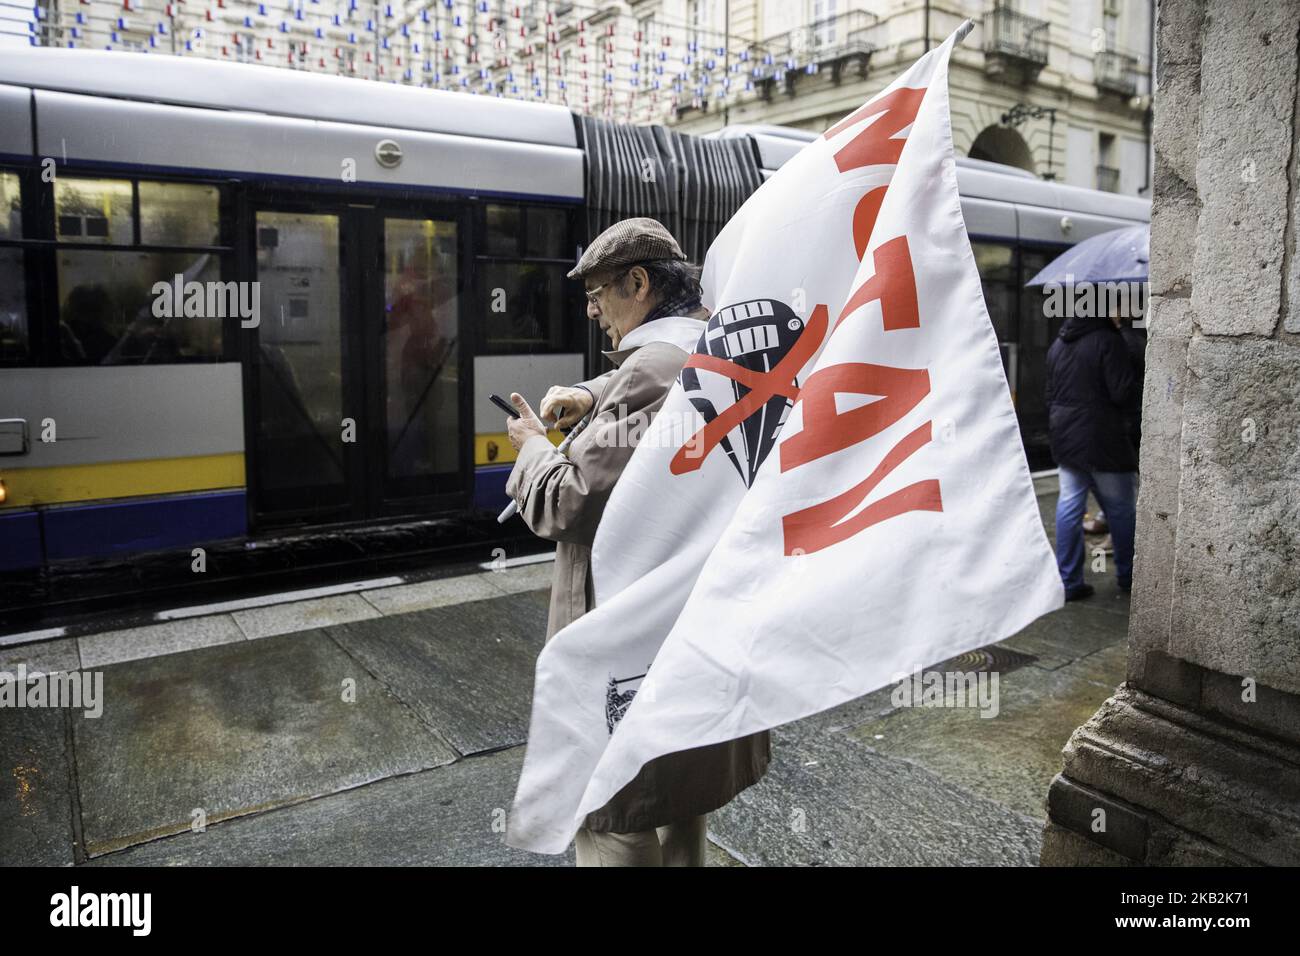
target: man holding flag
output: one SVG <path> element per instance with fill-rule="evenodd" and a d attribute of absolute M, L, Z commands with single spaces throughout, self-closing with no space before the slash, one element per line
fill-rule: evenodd
<path fill-rule="evenodd" d="M 664 754 L 744 737 L 845 703 L 933 663 L 1003 639 L 1064 602 L 1062 587 L 1041 521 L 1000 356 L 961 212 L 949 121 L 947 69 L 954 44 L 972 28 L 969 20 L 942 45 L 787 163 L 752 195 L 718 236 L 704 262 L 704 297 L 715 313 L 605 504 L 591 553 L 595 608 L 550 640 L 539 656 L 527 753 L 506 836 L 509 845 L 544 853 L 562 853 L 586 814 L 601 806 L 645 765 Z M 641 675 L 636 694 L 616 723 L 606 719 L 605 692 L 611 677 Z M 686 439 L 674 442 L 667 430 L 684 419 Z"/>
<path fill-rule="evenodd" d="M 671 234 L 656 219 L 636 218 L 614 224 L 593 241 L 569 276 L 585 283 L 589 317 L 609 335 L 614 350 L 604 352 L 616 370 L 573 388 L 551 388 L 541 405 L 542 416 L 573 426 L 586 414 L 587 422 L 563 454 L 546 438 L 546 428 L 518 392 L 510 397 L 521 417 L 507 420 L 509 438 L 519 454 L 506 488 L 531 531 L 558 544 L 547 640 L 591 609 L 594 599 L 589 550 L 608 498 L 635 448 L 635 438 L 656 415 L 704 330 L 708 312 L 701 306 L 697 274 Z M 770 752 L 769 735 L 764 731 L 746 737 L 668 754 L 651 761 L 604 806 L 588 814 L 575 839 L 578 866 L 704 865 L 706 815 L 758 780 L 766 770 Z M 604 687 L 606 722 L 611 731 L 634 697 L 643 672 L 610 674 Z"/>

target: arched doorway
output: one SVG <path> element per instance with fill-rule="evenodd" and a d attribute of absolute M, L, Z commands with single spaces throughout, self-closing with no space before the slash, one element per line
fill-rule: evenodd
<path fill-rule="evenodd" d="M 1028 145 L 1017 131 L 1009 127 L 993 125 L 986 128 L 976 137 L 968 152 L 970 158 L 985 160 L 1004 164 L 1035 172 L 1034 162 Z"/>

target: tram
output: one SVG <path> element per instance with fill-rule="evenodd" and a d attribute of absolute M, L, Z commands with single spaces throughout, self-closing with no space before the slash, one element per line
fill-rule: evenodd
<path fill-rule="evenodd" d="M 203 59 L 119 52 L 33 48 L 0 58 L 0 571 L 35 572 L 231 541 L 248 544 L 284 533 L 324 535 L 448 516 L 484 521 L 501 507 L 513 453 L 489 393 L 516 390 L 536 400 L 549 385 L 579 381 L 602 370 L 601 345 L 575 282 L 564 279 L 587 239 L 615 220 L 636 214 L 661 218 L 696 262 L 740 203 L 814 135 L 784 128 L 735 126 L 701 137 L 580 117 L 565 108 Z M 1048 468 L 1042 363 L 1055 329 L 1024 281 L 1068 245 L 1105 230 L 1149 220 L 1149 202 L 1045 182 L 1024 171 L 961 158 L 957 172 L 963 208 L 1032 465 Z M 160 309 L 158 286 L 175 290 Z"/>

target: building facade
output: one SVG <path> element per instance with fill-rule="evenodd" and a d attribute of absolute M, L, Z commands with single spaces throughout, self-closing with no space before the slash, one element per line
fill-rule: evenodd
<path fill-rule="evenodd" d="M 788 52 L 798 67 L 754 96 L 706 104 L 684 101 L 678 111 L 682 127 L 698 132 L 730 123 L 773 123 L 822 131 L 883 87 L 927 49 L 941 41 L 966 18 L 975 20 L 975 31 L 955 50 L 950 77 L 954 146 L 959 153 L 1014 165 L 1066 184 L 1149 197 L 1152 168 L 1150 126 L 1153 2 L 1136 0 L 1021 0 L 1015 4 L 976 0 L 936 3 L 896 0 L 731 0 L 729 12 L 723 0 L 665 0 L 664 5 L 708 7 L 715 27 L 719 16 L 729 16 L 732 31 L 751 29 L 767 49 Z"/>

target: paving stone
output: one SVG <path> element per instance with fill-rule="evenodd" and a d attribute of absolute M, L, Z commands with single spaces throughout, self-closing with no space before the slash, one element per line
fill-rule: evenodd
<path fill-rule="evenodd" d="M 1045 818 L 1044 801 L 1052 778 L 1062 769 L 1061 752 L 1076 727 L 1085 722 L 1125 677 L 1126 649 L 1123 641 L 1053 671 L 1025 667 L 1000 675 L 997 716 L 983 717 L 979 709 L 952 707 L 904 707 L 853 728 L 850 734 L 886 755 L 916 763 L 952 785 L 991 800 L 1020 814 Z"/>
<path fill-rule="evenodd" d="M 715 867 L 744 867 L 746 864 L 713 841 L 713 835 L 710 834 L 710 839 L 706 846 L 706 866 Z"/>
<path fill-rule="evenodd" d="M 77 639 L 83 668 L 95 669 L 122 662 L 182 652 L 242 640 L 244 635 L 230 615 L 223 614 L 164 622 L 157 624 L 84 636 Z"/>
<path fill-rule="evenodd" d="M 0 767 L 4 768 L 0 786 L 0 866 L 71 866 L 74 858 L 73 820 L 64 710 L 56 708 L 5 708 L 0 711 Z"/>
<path fill-rule="evenodd" d="M 278 607 L 185 621 L 88 638 L 93 666 L 105 667 L 107 709 L 100 721 L 54 715 L 74 723 L 86 834 L 94 864 L 572 865 L 572 853 L 545 858 L 507 848 L 494 824 L 513 799 L 527 734 L 535 659 L 543 643 L 552 561 Z M 1042 803 L 1065 741 L 1123 677 L 1128 598 L 1113 585 L 1113 567 L 1107 576 L 1086 572 L 1099 594 L 1038 621 L 1002 645 L 1038 657 L 1036 664 L 1002 674 L 999 717 L 981 720 L 976 711 L 893 707 L 891 686 L 774 732 L 774 762 L 765 779 L 710 816 L 708 865 L 821 864 L 1032 865 L 1041 845 Z M 12 856 L 72 858 L 65 766 L 64 808 L 50 818 L 45 844 L 31 840 Z M 240 624 L 252 635 L 305 624 L 303 605 L 321 605 L 321 613 L 362 616 L 324 629 L 245 642 Z M 1045 525 L 1053 531 L 1057 481 L 1036 480 Z M 358 704 L 334 706 L 344 676 L 357 680 Z M 137 653 L 172 655 L 108 667 L 99 661 Z M 189 811 L 204 806 L 209 829 L 191 834 Z M 174 650 L 217 640 L 237 641 L 177 655 Z M 77 648 L 52 643 L 44 653 L 68 655 Z M 0 803 L 0 835 L 10 826 Z M 472 756 L 457 760 L 447 743 Z"/>
<path fill-rule="evenodd" d="M 501 595 L 501 589 L 493 585 L 480 574 L 471 574 L 456 577 L 439 579 L 361 592 L 361 596 L 384 615 L 392 615 L 497 597 Z"/>
<path fill-rule="evenodd" d="M 746 865 L 935 865 L 939 866 L 1034 865 L 1040 852 L 1042 822 L 952 785 L 916 764 L 891 758 L 843 734 L 799 734 L 781 728 L 773 733 L 773 760 L 764 779 L 709 816 L 711 836 Z"/>
<path fill-rule="evenodd" d="M 358 594 L 341 594 L 327 597 L 238 611 L 231 615 L 247 639 L 257 639 L 329 626 L 357 620 L 379 618 L 381 613 L 372 604 Z"/>
<path fill-rule="evenodd" d="M 49 674 L 75 671 L 81 668 L 76 639 L 64 638 L 30 644 L 5 647 L 0 647 L 0 680 L 5 673 L 16 679 L 17 669 L 20 664 L 25 665 L 28 676 L 36 673 Z"/>
<path fill-rule="evenodd" d="M 803 735 L 827 732 L 834 733 L 842 732 L 876 719 L 889 713 L 895 709 L 891 701 L 891 696 L 895 685 L 888 685 L 869 694 L 785 726 L 784 732 Z"/>
<path fill-rule="evenodd" d="M 287 807 L 210 826 L 205 833 L 185 833 L 96 859 L 95 865 L 416 866 L 573 866 L 573 847 L 564 854 L 552 856 L 534 854 L 508 847 L 504 842 L 503 822 L 514 795 L 525 749 L 521 748 L 465 759 L 443 767 L 380 782 Z"/>
<path fill-rule="evenodd" d="M 503 569 L 499 571 L 487 571 L 480 574 L 482 578 L 505 593 L 513 593 L 543 589 L 549 593 L 553 579 L 555 566 L 553 560 L 539 563 Z"/>
<path fill-rule="evenodd" d="M 448 763 L 455 755 L 402 704 L 322 631 L 253 640 L 242 641 L 104 668 L 104 712 L 98 720 L 72 715 L 86 847 L 91 856 L 190 828 L 192 811 L 201 807 L 209 823 Z M 345 702 L 342 688 L 347 679 L 355 682 L 355 703 Z"/>
<path fill-rule="evenodd" d="M 331 635 L 463 755 L 521 744 L 527 738 L 536 660 L 544 641 L 549 596 L 534 591 L 330 628 Z"/>
<path fill-rule="evenodd" d="M 525 750 L 520 747 L 458 761 L 444 767 L 393 779 L 268 812 L 216 824 L 203 833 L 180 834 L 94 859 L 92 866 L 273 866 L 296 865 L 343 866 L 574 866 L 574 847 L 559 855 L 534 854 L 508 847 L 500 830 L 501 813 L 513 800 Z M 745 865 L 712 842 L 707 847 L 707 865 L 736 867 Z"/>
<path fill-rule="evenodd" d="M 1119 685 L 1125 679 L 1129 648 L 1126 642 L 1121 641 L 1104 648 L 1077 661 L 1072 668 L 1072 675 L 1080 679 L 1089 680 L 1110 696 Z"/>
<path fill-rule="evenodd" d="M 1094 607 L 1085 601 L 1068 603 L 1056 612 L 1043 616 L 1015 635 L 1000 642 L 1001 646 L 1038 657 L 1037 666 L 1049 669 L 1080 658 L 1117 643 L 1124 643 L 1127 628 L 1103 607 Z"/>

